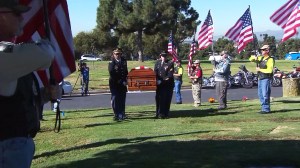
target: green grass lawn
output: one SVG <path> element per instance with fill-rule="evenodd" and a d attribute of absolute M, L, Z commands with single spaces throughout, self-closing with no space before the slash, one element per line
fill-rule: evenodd
<path fill-rule="evenodd" d="M 300 167 L 300 123 L 300 97 L 292 98 L 276 98 L 272 100 L 271 107 L 273 113 L 265 115 L 256 113 L 261 109 L 258 100 L 236 101 L 229 101 L 227 110 L 217 111 L 217 103 L 205 103 L 197 109 L 191 104 L 171 104 L 170 119 L 154 119 L 155 111 L 155 105 L 139 106 L 127 106 L 126 111 L 129 118 L 122 122 L 112 121 L 113 115 L 111 108 L 104 108 L 81 110 L 67 110 L 62 120 L 62 129 L 58 134 L 53 131 L 55 115 L 52 111 L 46 111 L 45 116 L 46 121 L 42 121 L 42 129 L 35 139 L 36 151 L 32 166 L 34 168 L 106 168 L 110 167 L 115 168 L 145 168 L 162 167 L 171 168 L 175 167 L 182 168 L 217 168 L 224 167 L 228 168 L 243 167 Z"/>
<path fill-rule="evenodd" d="M 108 61 L 99 61 L 97 62 L 87 62 L 87 64 L 90 68 L 90 77 L 89 88 L 90 90 L 101 89 L 108 89 L 108 81 L 109 77 L 108 70 Z M 248 61 L 233 61 L 231 67 L 232 75 L 237 73 L 239 70 L 239 66 L 243 64 L 247 66 L 246 67 L 249 71 L 254 72 L 255 72 L 255 68 L 256 64 Z M 293 65 L 300 66 L 297 61 L 281 60 L 276 60 L 276 65 L 280 70 L 288 72 L 292 71 L 293 69 L 292 70 Z M 128 61 L 128 70 L 130 71 L 132 68 L 140 66 L 145 66 L 149 67 L 153 69 L 155 62 L 156 61 L 147 61 L 143 62 L 135 61 Z M 210 76 L 212 73 L 213 66 L 211 65 L 210 61 L 204 60 L 206 61 L 201 61 L 201 66 L 203 70 L 204 76 Z M 66 80 L 70 81 L 72 85 L 75 85 L 75 90 L 78 90 L 80 87 L 80 82 L 76 81 L 80 72 L 76 71 L 66 78 Z M 191 86 L 190 80 L 189 79 L 187 75 L 187 62 L 183 60 L 182 65 L 184 68 L 185 72 L 183 78 L 183 86 Z"/>

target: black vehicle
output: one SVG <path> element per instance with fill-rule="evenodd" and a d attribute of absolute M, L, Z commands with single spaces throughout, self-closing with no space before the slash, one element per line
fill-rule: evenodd
<path fill-rule="evenodd" d="M 236 86 L 241 86 L 245 88 L 252 88 L 254 84 L 255 75 L 254 73 L 247 70 L 245 66 L 246 65 L 242 65 L 238 68 L 241 70 L 236 73 L 238 74 L 233 75 L 232 78 L 232 84 Z"/>

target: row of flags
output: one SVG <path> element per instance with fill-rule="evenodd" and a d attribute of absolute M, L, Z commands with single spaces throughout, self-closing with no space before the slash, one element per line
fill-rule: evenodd
<path fill-rule="evenodd" d="M 284 34 L 281 42 L 285 41 L 297 34 L 297 29 L 300 25 L 300 0 L 288 0 L 288 2 L 283 5 L 271 15 L 270 20 L 279 26 L 284 30 Z M 225 36 L 237 43 L 237 51 L 240 53 L 246 46 L 250 42 L 254 40 L 253 31 L 252 20 L 251 16 L 250 7 L 249 7 L 233 26 L 226 32 Z M 213 22 L 212 17 L 210 11 L 209 11 L 207 16 L 198 34 L 198 50 L 202 50 L 206 48 L 213 43 Z M 188 63 L 187 67 L 188 71 L 188 75 L 190 75 L 192 64 L 192 57 L 196 50 L 196 43 L 193 41 L 191 45 L 190 52 L 188 58 Z"/>

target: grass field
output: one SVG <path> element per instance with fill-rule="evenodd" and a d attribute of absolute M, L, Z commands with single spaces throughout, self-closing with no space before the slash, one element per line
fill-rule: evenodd
<path fill-rule="evenodd" d="M 122 122 L 112 121 L 113 115 L 111 108 L 103 108 L 82 110 L 78 109 L 65 111 L 65 115 L 62 120 L 62 130 L 58 133 L 53 132 L 55 114 L 51 111 L 44 112 L 46 121 L 42 121 L 42 129 L 35 139 L 36 145 L 36 152 L 32 167 L 37 168 L 149 168 L 157 167 L 162 168 L 237 168 L 241 167 L 254 168 L 288 167 L 293 168 L 300 167 L 300 123 L 300 97 L 292 98 L 276 98 L 272 100 L 271 107 L 273 113 L 265 115 L 256 113 L 261 109 L 258 100 L 236 101 L 229 101 L 227 110 L 217 111 L 217 103 L 205 103 L 197 109 L 191 104 L 171 104 L 170 119 L 154 119 L 155 111 L 155 105 L 139 106 L 126 106 L 126 112 L 129 118 Z"/>
<path fill-rule="evenodd" d="M 87 62 L 87 63 L 90 68 L 90 77 L 89 88 L 90 90 L 101 89 L 108 89 L 108 81 L 109 77 L 108 70 L 108 61 L 99 61 L 97 62 Z M 256 64 L 248 61 L 233 61 L 231 67 L 232 74 L 236 74 L 239 70 L 239 66 L 243 64 L 244 64 L 249 71 L 254 72 L 255 72 L 255 68 Z M 300 66 L 297 61 L 276 60 L 276 65 L 280 70 L 288 72 L 292 71 L 293 69 L 292 70 L 293 65 Z M 152 68 L 154 67 L 155 61 L 147 61 L 143 62 L 133 61 L 128 61 L 128 70 L 130 71 L 132 68 L 140 66 L 146 66 Z M 203 70 L 204 76 L 210 76 L 212 73 L 212 69 L 213 67 L 209 61 L 202 61 L 201 66 Z M 66 80 L 70 81 L 72 85 L 75 85 L 75 90 L 79 90 L 80 86 L 79 82 L 76 83 L 77 77 L 78 79 L 79 72 L 74 72 L 74 73 L 67 77 Z M 183 61 L 182 65 L 184 68 L 185 72 L 183 78 L 183 86 L 190 86 L 189 80 L 187 74 L 187 62 Z"/>

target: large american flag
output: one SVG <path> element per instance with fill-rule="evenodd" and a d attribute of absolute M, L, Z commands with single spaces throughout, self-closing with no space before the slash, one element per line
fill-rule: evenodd
<path fill-rule="evenodd" d="M 196 43 L 194 39 L 193 42 L 191 44 L 190 50 L 188 58 L 187 71 L 188 69 L 188 76 L 190 76 L 192 71 L 193 58 L 192 60 L 193 55 L 196 53 Z"/>
<path fill-rule="evenodd" d="M 249 42 L 253 41 L 254 37 L 253 38 L 252 22 L 250 10 L 250 6 L 245 12 L 239 19 L 235 24 L 235 25 L 228 30 L 225 35 L 225 36 L 234 41 L 237 42 L 238 47 L 237 48 L 239 53 L 244 49 Z"/>
<path fill-rule="evenodd" d="M 214 31 L 213 25 L 213 21 L 211 16 L 210 11 L 209 11 L 204 23 L 203 24 L 198 34 L 198 49 L 201 50 L 205 49 L 206 48 L 211 44 L 212 44 L 213 40 L 213 29 Z"/>
<path fill-rule="evenodd" d="M 56 49 L 55 58 L 52 64 L 53 72 L 56 82 L 59 82 L 63 80 L 63 78 L 67 76 L 76 70 L 74 54 L 73 40 L 70 23 L 68 10 L 68 6 L 66 0 L 48 0 L 47 6 L 49 15 L 50 29 L 50 40 Z M 30 6 L 31 10 L 23 14 L 24 21 L 25 26 L 24 27 L 23 35 L 17 38 L 14 42 L 21 42 L 34 41 L 38 39 L 46 37 L 45 24 L 44 14 L 43 9 L 43 0 L 20 0 L 20 3 Z M 40 78 L 40 82 L 44 85 L 48 85 L 49 77 L 49 70 L 44 71 L 40 71 L 36 72 Z"/>
<path fill-rule="evenodd" d="M 299 7 L 300 3 L 299 0 L 289 0 L 289 1 L 279 8 L 270 18 L 270 20 L 282 28 L 283 28 L 284 32 L 284 33 L 283 37 L 281 41 L 283 42 L 294 36 L 296 33 L 297 35 L 297 27 L 299 27 L 300 25 L 300 12 Z"/>
<path fill-rule="evenodd" d="M 173 57 L 173 61 L 174 61 L 178 60 L 177 49 L 176 45 L 175 45 L 173 37 L 173 33 L 171 32 L 169 36 L 168 45 L 168 51 L 171 55 Z"/>

